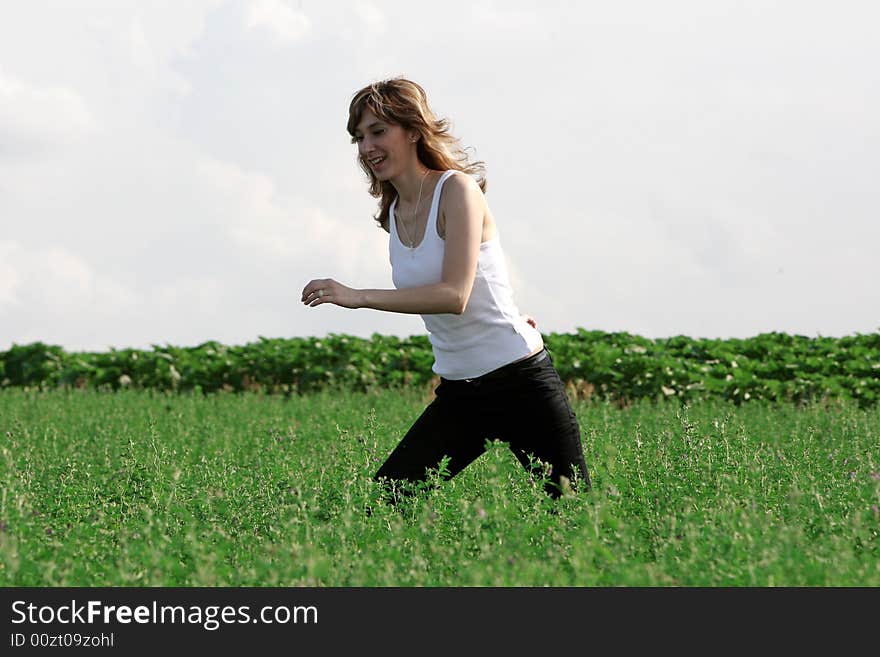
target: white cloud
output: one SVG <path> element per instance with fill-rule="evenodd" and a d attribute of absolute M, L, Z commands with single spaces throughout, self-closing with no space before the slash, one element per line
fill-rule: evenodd
<path fill-rule="evenodd" d="M 100 335 L 105 330 L 136 310 L 137 296 L 107 274 L 99 272 L 81 256 L 62 246 L 51 243 L 42 247 L 30 247 L 14 241 L 0 242 L 0 330 L 0 337 L 5 342 L 50 341 L 69 342 L 72 335 Z"/>
<path fill-rule="evenodd" d="M 203 315 L 212 315 L 222 311 L 223 291 L 224 287 L 221 281 L 215 278 L 197 275 L 193 275 L 174 282 L 170 284 L 163 284 L 151 290 L 150 297 L 150 306 L 167 317 L 174 318 L 184 317 L 191 314 Z"/>
<path fill-rule="evenodd" d="M 387 21 L 385 16 L 381 10 L 373 3 L 366 0 L 359 0 L 355 6 L 355 11 L 371 37 L 379 37 L 385 34 L 387 30 Z"/>
<path fill-rule="evenodd" d="M 57 246 L 49 246 L 48 248 L 35 250 L 33 262 L 38 265 L 30 270 L 34 280 L 39 279 L 46 295 L 52 296 L 55 303 L 69 303 L 91 292 L 94 276 L 89 266 L 79 257 L 65 249 Z M 43 267 L 39 267 L 39 263 L 43 263 Z"/>
<path fill-rule="evenodd" d="M 28 153 L 76 143 L 86 137 L 96 129 L 96 121 L 85 100 L 76 90 L 63 86 L 39 87 L 27 84 L 0 70 L 0 157 L 5 150 L 14 153 Z"/>
<path fill-rule="evenodd" d="M 168 60 L 175 52 L 162 52 L 161 46 L 150 40 L 140 17 L 134 17 L 131 22 L 129 29 L 130 56 L 135 68 L 140 74 L 141 82 L 151 88 L 158 90 L 166 90 L 178 94 L 184 94 L 190 92 L 190 83 L 169 66 Z"/>
<path fill-rule="evenodd" d="M 328 332 L 424 334 L 419 316 L 296 306 L 299 291 L 308 279 L 331 276 L 355 287 L 391 288 L 387 239 L 370 218 L 375 210 L 344 129 L 350 94 L 371 80 L 404 73 L 425 87 L 434 108 L 489 167 L 489 200 L 505 250 L 516 300 L 548 333 L 583 326 L 650 334 L 746 335 L 766 328 L 838 334 L 877 327 L 878 207 L 874 172 L 879 169 L 880 91 L 873 62 L 880 56 L 874 32 L 878 10 L 867 3 L 830 13 L 820 4 L 786 3 L 557 3 L 466 2 L 438 7 L 403 1 L 332 3 L 299 0 L 73 1 L 54 4 L 51 22 L 40 3 L 0 3 L 0 235 L 0 344 L 34 338 L 74 345 L 197 343 L 210 338 L 239 343 L 261 335 L 320 335 Z"/>
<path fill-rule="evenodd" d="M 260 258 L 275 258 L 303 264 L 324 265 L 329 262 L 336 262 L 339 270 L 344 274 L 354 275 L 359 267 L 370 257 L 382 257 L 382 248 L 374 246 L 368 253 L 357 240 L 345 239 L 350 227 L 320 207 L 316 207 L 301 197 L 292 197 L 279 193 L 277 186 L 270 176 L 257 172 L 248 172 L 233 163 L 203 158 L 196 166 L 197 175 L 206 195 L 211 197 L 228 233 L 237 245 L 249 250 Z"/>
<path fill-rule="evenodd" d="M 8 348 L 13 342 L 21 344 L 37 341 L 66 345 L 69 350 L 104 350 L 110 346 L 147 348 L 150 344 L 163 342 L 195 344 L 206 340 L 201 336 L 221 334 L 228 329 L 220 324 L 228 310 L 224 305 L 226 285 L 217 278 L 196 273 L 179 277 L 171 283 L 153 284 L 148 280 L 136 288 L 128 287 L 78 254 L 62 246 L 30 247 L 11 241 L 0 242 L 0 349 Z"/>
<path fill-rule="evenodd" d="M 537 28 L 545 22 L 543 17 L 547 15 L 544 8 L 541 4 L 535 3 L 524 9 L 515 7 L 509 2 L 504 2 L 499 6 L 495 1 L 484 1 L 474 2 L 471 7 L 471 19 L 475 27 L 496 31 L 495 37 L 500 33 L 509 36 L 517 35 L 531 37 L 537 36 L 540 32 Z"/>
<path fill-rule="evenodd" d="M 16 294 L 16 290 L 21 286 L 21 278 L 13 266 L 12 261 L 20 247 L 16 242 L 8 241 L 0 241 L 0 310 L 5 305 L 12 305 L 19 304 L 20 301 Z"/>
<path fill-rule="evenodd" d="M 293 8 L 281 0 L 250 0 L 248 7 L 246 22 L 248 29 L 260 28 L 267 31 L 277 40 L 283 43 L 292 43 L 302 40 L 311 32 L 312 24 L 307 15 L 303 12 Z"/>

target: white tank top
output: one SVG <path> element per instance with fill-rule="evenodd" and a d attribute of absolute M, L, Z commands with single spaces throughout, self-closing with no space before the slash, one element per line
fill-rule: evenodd
<path fill-rule="evenodd" d="M 498 235 L 481 244 L 473 288 L 463 314 L 421 314 L 429 335 L 435 360 L 432 370 L 444 379 L 455 380 L 475 378 L 526 356 L 540 347 L 543 342 L 540 332 L 526 322 L 515 305 L 504 256 Z M 442 175 L 435 188 L 424 236 L 420 244 L 412 249 L 402 244 L 397 232 L 394 212 L 397 198 L 392 203 L 389 210 L 390 241 L 389 249 L 393 283 L 397 289 L 441 282 L 445 242 L 438 234 L 437 219 L 441 191 L 445 180 L 457 171 L 449 170 Z"/>

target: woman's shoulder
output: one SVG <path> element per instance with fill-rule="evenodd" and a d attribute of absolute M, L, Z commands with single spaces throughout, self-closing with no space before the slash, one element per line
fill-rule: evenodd
<path fill-rule="evenodd" d="M 439 172 L 443 175 L 447 175 L 449 180 L 455 180 L 466 183 L 471 182 L 477 184 L 475 179 L 470 175 L 466 172 L 461 170 L 455 169 L 449 169 L 444 172 Z"/>
<path fill-rule="evenodd" d="M 463 171 L 451 169 L 441 175 L 446 175 L 445 186 L 453 188 L 463 194 L 478 192 L 482 195 L 482 191 L 477 181 L 470 175 Z"/>
<path fill-rule="evenodd" d="M 440 221 L 441 229 L 445 233 L 446 218 L 449 212 L 459 210 L 467 206 L 475 204 L 485 208 L 485 199 L 478 184 L 471 176 L 464 172 L 456 170 L 448 170 L 445 180 L 440 180 L 444 183 L 443 192 L 440 199 Z"/>

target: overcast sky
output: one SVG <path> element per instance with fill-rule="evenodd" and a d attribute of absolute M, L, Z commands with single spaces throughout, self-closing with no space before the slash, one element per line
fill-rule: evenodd
<path fill-rule="evenodd" d="M 0 350 L 37 341 L 88 351 L 157 345 L 193 346 L 208 340 L 240 345 L 266 337 L 426 333 L 420 316 L 300 304 L 300 290 L 312 278 L 331 277 L 355 288 L 392 288 L 387 236 L 371 218 L 376 209 L 345 127 L 350 96 L 369 82 L 404 74 L 425 87 L 429 101 L 475 158 L 487 162 L 488 194 L 520 311 L 533 315 L 543 333 L 571 333 L 579 327 L 652 336 L 747 337 L 769 331 L 836 336 L 880 331 L 880 38 L 880 4 L 873 2 L 750 1 L 456 2 L 281 0 L 0 0 Z"/>

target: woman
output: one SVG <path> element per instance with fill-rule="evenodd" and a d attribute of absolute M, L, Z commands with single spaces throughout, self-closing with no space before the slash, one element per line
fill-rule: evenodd
<path fill-rule="evenodd" d="M 433 400 L 374 476 L 385 483 L 422 481 L 448 457 L 443 477 L 452 478 L 485 451 L 487 438 L 505 440 L 526 470 L 550 466 L 546 492 L 556 499 L 568 486 L 590 488 L 590 480 L 582 451 L 579 427 L 561 381 L 533 320 L 521 316 L 514 302 L 495 222 L 484 195 L 486 183 L 481 162 L 471 163 L 449 132 L 447 120 L 438 120 L 430 108 L 422 86 L 400 77 L 369 85 L 356 93 L 350 104 L 347 130 L 358 147 L 359 163 L 370 178 L 370 195 L 380 198 L 377 222 L 390 236 L 390 257 L 395 290 L 353 289 L 331 279 L 311 280 L 302 291 L 302 302 L 312 308 L 329 302 L 345 308 L 365 308 L 421 315 L 428 330 L 435 360 L 432 370 L 441 377 Z"/>

